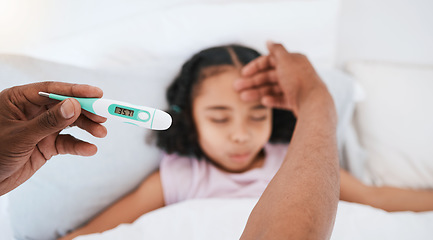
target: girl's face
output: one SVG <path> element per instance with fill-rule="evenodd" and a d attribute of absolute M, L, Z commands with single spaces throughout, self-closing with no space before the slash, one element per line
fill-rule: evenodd
<path fill-rule="evenodd" d="M 208 157 L 219 167 L 227 171 L 234 172 L 242 172 L 258 166 L 263 163 L 264 156 L 260 153 L 263 147 L 268 141 L 271 135 L 272 121 L 272 110 L 261 105 L 259 101 L 255 102 L 245 102 L 241 100 L 238 93 L 234 90 L 233 85 L 234 81 L 240 77 L 238 70 L 233 67 L 226 71 L 206 78 L 197 86 L 193 103 L 193 116 L 198 134 L 199 145 Z"/>

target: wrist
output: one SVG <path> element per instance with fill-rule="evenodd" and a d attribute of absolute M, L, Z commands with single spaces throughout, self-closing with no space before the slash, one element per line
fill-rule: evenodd
<path fill-rule="evenodd" d="M 302 105 L 307 104 L 311 102 L 320 102 L 324 100 L 328 100 L 333 98 L 332 97 L 329 92 L 326 86 L 323 82 L 318 83 L 320 84 L 315 84 L 314 86 L 306 87 L 307 88 L 303 90 L 305 91 L 300 91 L 300 92 L 296 100 L 297 100 L 297 104 L 300 109 L 302 107 Z"/>
<path fill-rule="evenodd" d="M 323 119 L 328 119 L 332 123 L 336 125 L 337 121 L 337 115 L 333 99 L 325 85 L 319 86 L 311 90 L 306 94 L 299 95 L 294 114 L 299 118 L 301 118 L 317 116 Z M 319 120 L 320 122 L 324 120 Z"/>

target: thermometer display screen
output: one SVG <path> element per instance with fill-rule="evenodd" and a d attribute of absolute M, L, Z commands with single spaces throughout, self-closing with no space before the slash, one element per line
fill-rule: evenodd
<path fill-rule="evenodd" d="M 115 107 L 115 111 L 114 112 L 121 115 L 132 117 L 134 113 L 134 111 L 132 110 L 127 109 L 119 107 Z"/>

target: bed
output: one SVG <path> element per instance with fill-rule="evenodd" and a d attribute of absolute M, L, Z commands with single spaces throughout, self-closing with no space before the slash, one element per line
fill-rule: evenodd
<path fill-rule="evenodd" d="M 240 43 L 256 48 L 265 54 L 264 42 L 269 39 L 284 43 L 290 50 L 306 53 L 330 90 L 336 103 L 339 120 L 337 136 L 342 166 L 365 183 L 370 184 L 425 189 L 433 189 L 433 150 L 424 143 L 433 143 L 433 113 L 428 104 L 433 102 L 429 89 L 433 89 L 433 61 L 430 49 L 421 44 L 409 54 L 402 50 L 400 55 L 384 53 L 382 46 L 374 52 L 367 43 L 368 51 L 355 50 L 364 43 L 353 41 L 353 32 L 344 34 L 353 28 L 346 21 L 354 7 L 363 10 L 368 9 L 364 3 L 352 1 L 341 3 L 337 0 L 285 1 L 214 1 L 174 0 L 159 4 L 149 3 L 131 3 L 130 9 L 109 1 L 96 20 L 87 14 L 90 28 L 77 27 L 70 31 L 58 29 L 65 36 L 9 54 L 0 54 L 0 89 L 41 80 L 53 80 L 91 84 L 102 88 L 106 97 L 163 109 L 167 107 L 164 98 L 165 89 L 184 61 L 194 52 L 205 47 L 230 43 Z M 54 239 L 83 224 L 100 211 L 135 188 L 146 176 L 157 168 L 161 152 L 145 142 L 150 131 L 121 123 L 108 121 L 106 125 L 109 131 L 106 139 L 95 139 L 88 134 L 73 128 L 65 130 L 77 137 L 98 144 L 98 154 L 90 158 L 70 156 L 57 156 L 19 188 L 0 198 L 0 239 Z M 79 237 L 76 239 L 238 239 L 256 199 L 197 199 L 166 207 L 142 216 L 132 224 L 124 224 L 104 233 Z M 389 213 L 382 210 L 354 203 L 340 202 L 332 239 L 432 239 L 433 212 L 416 213 L 412 212 Z M 428 39 L 433 40 L 431 30 L 421 28 Z M 68 14 L 65 6 L 59 3 L 58 8 Z M 386 1 L 377 5 L 383 7 L 391 2 Z M 265 22 L 257 17 L 259 11 Z M 117 11 L 106 6 L 118 7 Z M 45 13 L 55 19 L 56 15 Z M 415 116 L 409 121 L 407 116 Z M 84 6 L 77 3 L 76 8 Z"/>
<path fill-rule="evenodd" d="M 144 215 L 132 224 L 123 224 L 113 229 L 100 234 L 93 234 L 76 238 L 77 240 L 116 239 L 220 239 L 239 239 L 244 228 L 249 214 L 257 201 L 256 199 L 195 199 L 170 206 Z M 431 225 L 433 218 L 433 213 L 416 214 L 409 212 L 388 213 L 368 206 L 340 201 L 335 224 L 331 240 L 337 240 L 352 239 L 357 240 L 370 239 L 374 240 L 387 239 L 431 239 L 433 232 Z"/>

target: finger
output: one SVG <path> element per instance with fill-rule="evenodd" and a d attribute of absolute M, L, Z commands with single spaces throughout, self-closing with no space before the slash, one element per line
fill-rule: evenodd
<path fill-rule="evenodd" d="M 49 135 L 60 131 L 66 127 L 72 124 L 80 115 L 81 111 L 81 107 L 77 100 L 72 98 L 69 98 L 59 103 L 55 106 L 49 109 L 43 113 L 29 121 L 25 122 L 26 129 L 28 136 L 33 142 L 37 143 L 42 139 Z"/>
<path fill-rule="evenodd" d="M 247 77 L 252 75 L 256 73 L 267 69 L 271 66 L 269 64 L 269 60 L 268 56 L 260 56 L 249 63 L 242 68 L 241 73 L 242 76 Z"/>
<path fill-rule="evenodd" d="M 97 123 L 102 123 L 106 122 L 107 118 L 94 114 L 85 110 L 81 110 L 83 111 L 81 113 L 85 115 L 88 118 L 93 121 Z"/>
<path fill-rule="evenodd" d="M 107 129 L 102 125 L 91 120 L 85 116 L 84 115 L 80 115 L 80 117 L 71 125 L 73 126 L 77 126 L 82 129 L 88 132 L 94 136 L 97 137 L 102 138 L 106 136 L 107 134 Z"/>
<path fill-rule="evenodd" d="M 270 46 L 271 48 L 273 44 L 275 44 L 272 40 L 268 40 L 267 42 L 266 40 L 266 45 L 269 51 Z"/>
<path fill-rule="evenodd" d="M 283 58 L 290 56 L 289 52 L 285 49 L 283 45 L 278 43 L 269 43 L 267 46 L 269 51 L 269 55 L 274 58 L 275 58 L 276 62 L 278 62 Z"/>
<path fill-rule="evenodd" d="M 34 151 L 35 152 L 40 152 L 42 156 L 43 156 L 45 160 L 48 160 L 52 157 L 56 155 L 58 155 L 58 153 L 54 143 L 55 143 L 58 135 L 58 133 L 56 133 L 48 136 L 37 143 L 36 148 Z"/>
<path fill-rule="evenodd" d="M 51 82 L 43 82 L 30 84 L 17 87 L 13 88 L 18 93 L 16 94 L 24 96 L 23 100 L 24 99 L 34 104 L 41 105 L 49 104 L 52 100 L 46 97 L 41 96 L 37 93 L 41 92 L 54 93 L 67 96 L 83 97 L 90 98 L 100 98 L 104 95 L 100 88 L 88 85 L 82 84 L 75 84 L 60 82 Z"/>
<path fill-rule="evenodd" d="M 240 78 L 242 79 L 237 79 L 233 84 L 234 89 L 237 91 L 242 91 L 246 89 L 254 88 L 254 82 L 247 78 Z"/>
<path fill-rule="evenodd" d="M 270 50 L 273 46 L 275 43 L 273 41 L 269 40 L 266 43 L 266 45 L 270 53 L 269 56 L 269 62 L 270 66 L 274 67 L 276 66 L 276 62 L 275 57 L 273 57 Z"/>
<path fill-rule="evenodd" d="M 250 77 L 237 80 L 234 83 L 234 87 L 236 91 L 240 91 L 251 88 L 256 88 L 260 87 L 264 85 L 275 84 L 278 80 L 275 71 L 271 70 L 273 71 L 266 71 L 258 73 Z"/>
<path fill-rule="evenodd" d="M 268 86 L 264 86 L 260 88 L 256 88 L 245 90 L 240 93 L 240 96 L 241 100 L 246 101 L 255 101 L 260 100 L 260 102 L 262 98 L 266 96 L 270 96 L 274 98 L 281 98 L 283 97 L 283 93 L 280 88 L 276 85 L 270 85 Z"/>
<path fill-rule="evenodd" d="M 285 103 L 284 97 L 283 95 L 275 96 L 268 95 L 261 98 L 261 103 L 265 106 L 271 108 L 275 108 L 288 110 L 292 109 Z"/>
<path fill-rule="evenodd" d="M 84 141 L 77 139 L 74 137 L 68 134 L 65 135 L 61 134 L 57 136 L 56 144 L 56 148 L 58 153 L 61 154 L 68 154 L 84 156 L 91 156 L 97 153 L 97 147 L 94 145 Z"/>
<path fill-rule="evenodd" d="M 275 68 L 277 64 L 276 59 L 275 61 L 275 57 L 271 56 L 269 56 L 269 62 L 271 66 Z"/>
<path fill-rule="evenodd" d="M 274 67 L 275 66 L 277 62 L 285 62 L 285 64 L 289 64 L 292 65 L 296 63 L 297 62 L 309 62 L 308 58 L 304 55 L 299 53 L 292 53 L 288 52 L 282 44 L 276 43 L 270 43 L 269 45 L 268 43 L 269 57 L 269 62 L 270 66 Z"/>
<path fill-rule="evenodd" d="M 260 91 L 257 89 L 248 89 L 250 90 L 245 90 L 240 93 L 240 96 L 241 100 L 249 102 L 250 101 L 255 101 L 260 100 L 261 96 Z"/>
<path fill-rule="evenodd" d="M 278 85 L 267 85 L 269 86 L 264 86 L 259 89 L 258 89 L 261 96 L 266 96 L 268 95 L 277 97 L 278 96 L 282 96 L 283 94 L 283 93 Z"/>

